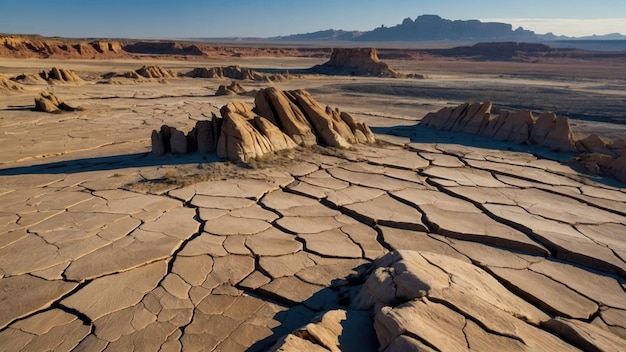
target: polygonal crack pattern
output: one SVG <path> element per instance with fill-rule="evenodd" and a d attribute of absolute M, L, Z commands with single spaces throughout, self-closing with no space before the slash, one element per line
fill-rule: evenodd
<path fill-rule="evenodd" d="M 155 167 L 68 174 L 1 176 L 0 195 L 0 350 L 141 350 L 348 350 L 391 351 L 404 348 L 431 350 L 565 350 L 578 348 L 618 350 L 626 348 L 626 244 L 626 191 L 586 179 L 555 162 L 539 159 L 529 154 L 459 146 L 412 143 L 408 145 L 360 146 L 333 156 L 303 151 L 301 161 L 270 169 L 240 170 L 238 178 L 207 181 L 151 194 L 128 190 L 124 185 L 160 171 Z"/>

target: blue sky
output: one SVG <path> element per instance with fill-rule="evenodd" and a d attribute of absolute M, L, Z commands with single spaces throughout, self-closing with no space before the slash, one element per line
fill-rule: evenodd
<path fill-rule="evenodd" d="M 0 0 L 0 33 L 32 33 L 73 37 L 132 37 L 155 38 L 198 37 L 265 37 L 309 32 L 326 29 L 369 30 L 381 25 L 392 26 L 399 23 L 408 16 L 413 19 L 422 14 L 436 14 L 448 19 L 472 19 L 505 21 L 540 33 L 553 32 L 557 34 L 577 36 L 618 32 L 626 35 L 626 0 L 530 0 L 518 1 L 486 0 L 318 0 L 310 1 L 288 0 L 261 1 L 255 0 L 83 0 Z"/>

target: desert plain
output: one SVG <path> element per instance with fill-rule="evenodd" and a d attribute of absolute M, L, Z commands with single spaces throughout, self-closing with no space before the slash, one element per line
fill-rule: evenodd
<path fill-rule="evenodd" d="M 615 178 L 592 174 L 573 161 L 577 154 L 419 126 L 419 122 L 427 113 L 468 102 L 493 101 L 493 111 L 510 110 L 554 111 L 567 117 L 576 140 L 595 133 L 607 141 L 626 137 L 626 64 L 622 61 L 499 62 L 428 58 L 384 61 L 400 73 L 425 75 L 426 79 L 317 75 L 302 70 L 325 62 L 329 57 L 234 57 L 187 60 L 150 56 L 107 60 L 0 58 L 0 73 L 10 78 L 62 67 L 80 75 L 82 82 L 22 84 L 20 90 L 0 93 L 0 351 L 267 351 L 568 351 L 626 351 L 626 187 Z M 378 141 L 343 148 L 299 147 L 241 163 L 224 160 L 211 153 L 151 154 L 151 132 L 165 124 L 185 132 L 232 102 L 254 105 L 255 94 L 214 95 L 220 85 L 229 85 L 233 79 L 177 77 L 150 79 L 111 78 L 110 74 L 136 70 L 146 64 L 184 73 L 196 68 L 235 65 L 269 73 L 290 71 L 288 79 L 273 81 L 237 80 L 248 91 L 271 87 L 286 91 L 305 88 L 320 104 L 345 111 L 368 125 Z M 33 99 L 44 89 L 81 110 L 56 114 L 34 111 Z"/>

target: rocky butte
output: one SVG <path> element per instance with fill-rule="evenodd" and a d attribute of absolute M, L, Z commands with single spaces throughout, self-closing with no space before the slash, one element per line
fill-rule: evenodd
<path fill-rule="evenodd" d="M 392 78 L 424 78 L 419 75 L 405 75 L 395 71 L 379 59 L 375 48 L 334 48 L 330 58 L 326 63 L 312 67 L 309 72 L 330 75 L 363 76 L 387 77 Z"/>

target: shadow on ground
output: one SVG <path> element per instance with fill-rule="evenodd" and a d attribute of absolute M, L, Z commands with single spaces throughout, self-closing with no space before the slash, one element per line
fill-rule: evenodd
<path fill-rule="evenodd" d="M 28 166 L 0 169 L 0 176 L 35 174 L 64 174 L 97 171 L 115 170 L 127 168 L 174 165 L 180 165 L 196 163 L 210 163 L 222 160 L 214 154 L 203 154 L 195 153 L 183 155 L 177 155 L 155 156 L 150 153 L 136 153 L 134 154 L 128 154 L 60 161 Z"/>

